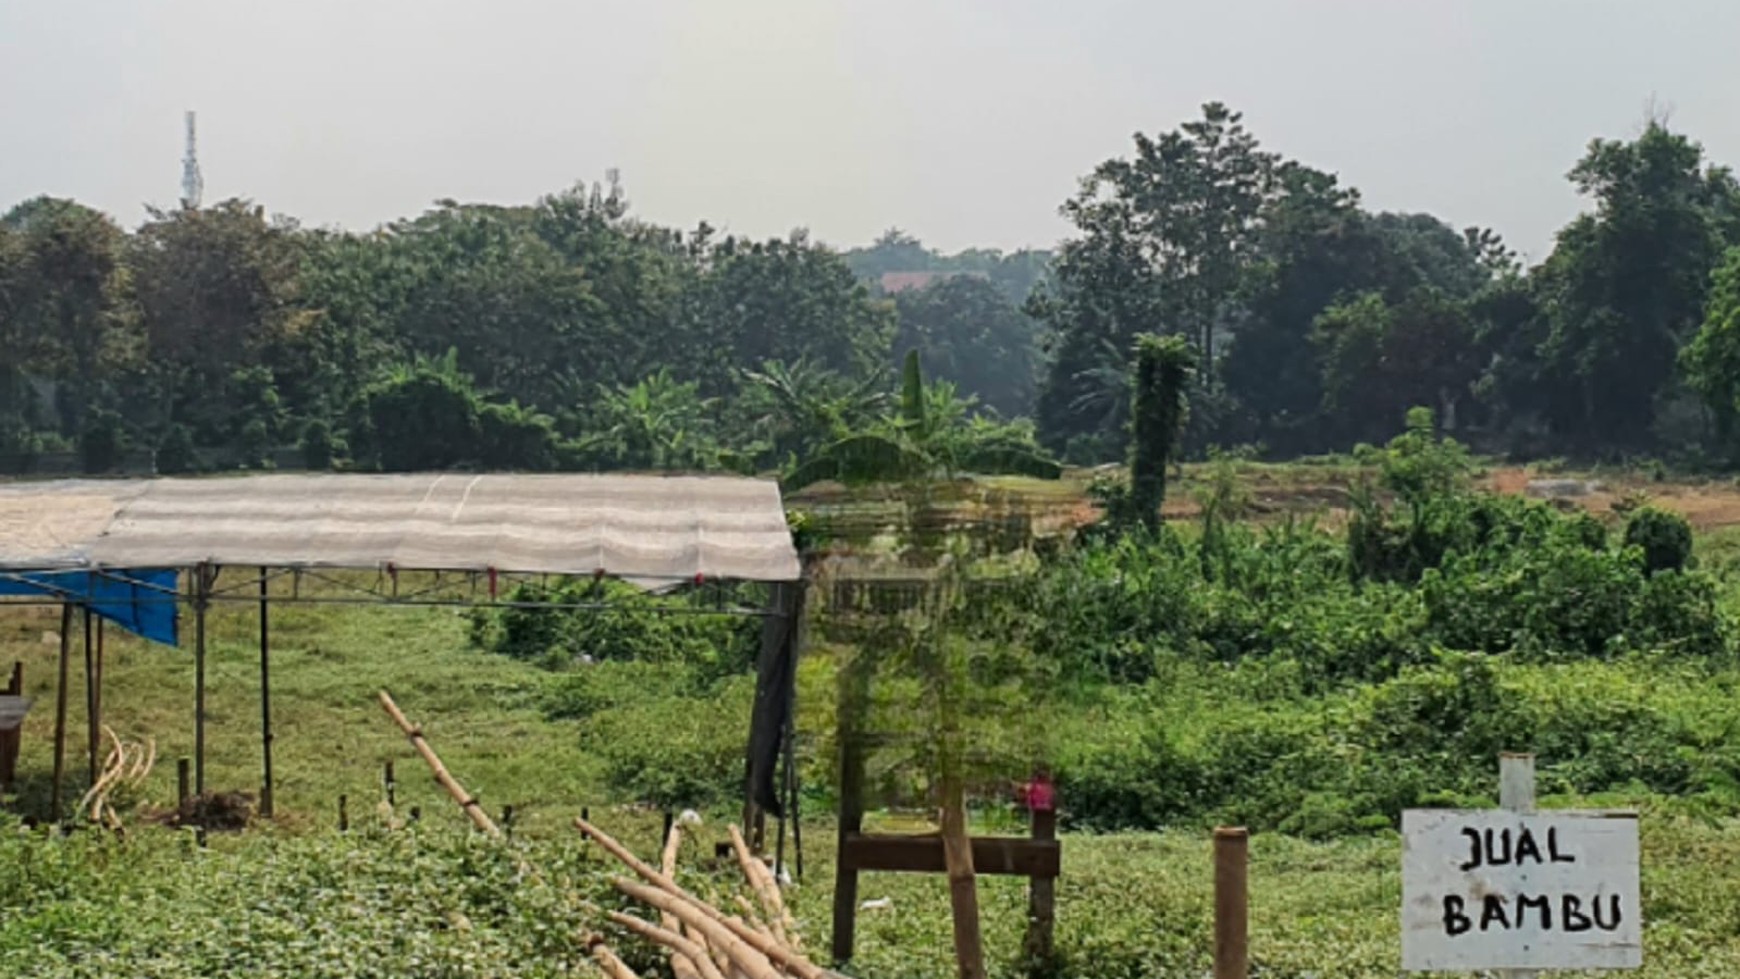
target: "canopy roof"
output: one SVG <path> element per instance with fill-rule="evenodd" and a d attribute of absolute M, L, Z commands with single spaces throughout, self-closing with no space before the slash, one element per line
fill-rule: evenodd
<path fill-rule="evenodd" d="M 203 564 L 307 568 L 436 570 L 608 575 L 645 581 L 714 578 L 760 581 L 795 581 L 801 573 L 776 482 L 730 477 L 599 475 L 489 475 L 452 473 L 387 475 L 273 475 L 233 478 L 132 480 L 78 480 L 0 485 L 0 570 L 183 568 Z"/>

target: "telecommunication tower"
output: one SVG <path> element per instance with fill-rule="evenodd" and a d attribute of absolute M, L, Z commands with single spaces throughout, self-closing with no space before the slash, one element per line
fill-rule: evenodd
<path fill-rule="evenodd" d="M 200 205 L 203 192 L 203 180 L 199 167 L 196 150 L 196 113 L 190 110 L 185 114 L 186 132 L 186 145 L 183 163 L 182 190 L 182 204 L 184 208 L 197 209 Z"/>

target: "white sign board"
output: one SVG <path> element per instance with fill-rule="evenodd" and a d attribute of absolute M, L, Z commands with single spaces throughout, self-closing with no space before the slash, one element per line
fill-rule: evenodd
<path fill-rule="evenodd" d="M 1470 972 L 1489 969 L 1630 969 L 1642 966 L 1638 827 L 1635 813 L 1547 812 L 1526 814 L 1501 810 L 1416 810 L 1403 813 L 1402 967 L 1407 971 Z"/>

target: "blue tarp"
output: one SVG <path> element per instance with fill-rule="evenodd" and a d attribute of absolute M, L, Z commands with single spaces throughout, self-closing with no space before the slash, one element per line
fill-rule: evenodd
<path fill-rule="evenodd" d="M 173 646 L 178 644 L 177 571 L 172 569 L 132 569 L 103 572 L 72 571 L 0 573 L 0 596 L 42 596 L 89 606 L 92 612 L 145 639 Z"/>

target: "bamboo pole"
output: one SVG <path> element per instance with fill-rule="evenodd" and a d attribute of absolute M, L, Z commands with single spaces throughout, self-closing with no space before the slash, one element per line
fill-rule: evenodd
<path fill-rule="evenodd" d="M 950 894 L 956 956 L 959 979 L 986 979 L 981 938 L 975 873 L 970 842 L 966 827 L 963 783 L 957 759 L 953 765 L 945 758 L 944 797 L 941 824 L 941 835 Z"/>
<path fill-rule="evenodd" d="M 644 880 L 676 899 L 682 904 L 696 908 L 711 922 L 726 929 L 786 971 L 804 979 L 839 979 L 839 974 L 820 968 L 796 951 L 780 944 L 740 923 L 734 923 L 720 912 L 691 895 L 668 876 L 651 867 L 634 855 L 613 838 L 584 819 L 575 819 L 574 826 L 597 841 L 604 849 L 626 865 Z M 683 924 L 693 926 L 686 917 Z"/>
<path fill-rule="evenodd" d="M 794 944 L 788 940 L 786 926 L 788 917 L 776 882 L 765 866 L 751 854 L 741 833 L 734 824 L 727 827 L 742 872 L 761 904 L 764 916 L 776 940 L 783 944 Z"/>
<path fill-rule="evenodd" d="M 695 975 L 702 979 L 725 979 L 704 948 L 678 933 L 668 923 L 660 926 L 620 912 L 613 911 L 608 914 L 611 920 L 646 939 L 670 950 L 674 975 L 683 975 L 676 963 L 683 962 L 691 975 Z M 667 920 L 675 920 L 673 916 L 666 914 Z"/>
<path fill-rule="evenodd" d="M 721 976 L 709 976 L 701 966 L 701 960 L 706 959 L 706 953 L 693 943 L 683 939 L 689 949 L 699 950 L 699 959 L 694 951 L 681 949 L 666 942 L 671 951 L 670 962 L 675 979 L 725 979 Z M 665 876 L 674 878 L 677 860 L 682 840 L 681 824 L 673 822 L 668 833 L 661 859 L 661 871 Z M 669 914 L 662 914 L 661 919 L 661 928 L 681 939 L 680 924 L 676 918 Z M 709 959 L 707 965 L 713 965 Z"/>
<path fill-rule="evenodd" d="M 733 967 L 743 972 L 750 979 L 782 979 L 781 972 L 773 966 L 769 956 L 752 947 L 728 925 L 730 920 L 721 915 L 717 919 L 708 914 L 698 903 L 684 899 L 657 887 L 638 883 L 622 878 L 614 878 L 612 882 L 623 893 L 662 912 L 667 911 L 700 932 L 710 944 L 724 952 Z M 750 935 L 755 933 L 743 926 Z"/>
<path fill-rule="evenodd" d="M 631 969 L 604 944 L 599 943 L 593 945 L 591 949 L 591 955 L 599 964 L 608 979 L 639 979 L 635 972 Z"/>
<path fill-rule="evenodd" d="M 412 724 L 400 710 L 387 691 L 383 689 L 379 693 L 379 702 L 406 735 L 412 745 L 430 767 L 436 780 L 461 807 L 479 829 L 491 836 L 499 837 L 502 833 L 477 802 L 449 772 L 424 738 L 420 729 Z"/>

